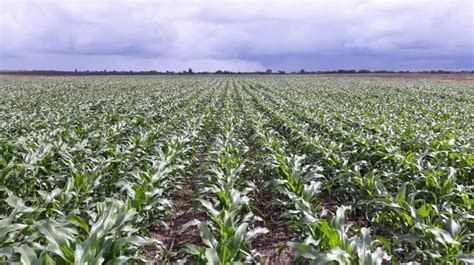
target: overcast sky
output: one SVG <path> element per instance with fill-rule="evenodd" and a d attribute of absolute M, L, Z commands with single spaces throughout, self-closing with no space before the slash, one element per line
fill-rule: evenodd
<path fill-rule="evenodd" d="M 430 0 L 368 1 L 364 0 L 342 1 L 221 1 L 66 1 L 0 0 L 0 69 L 111 70 L 186 70 L 191 67 L 196 71 L 214 71 L 218 69 L 236 71 L 251 71 L 268 69 L 292 71 L 301 69 L 312 70 L 360 69 L 418 70 L 433 69 L 460 70 L 474 70 L 474 0 Z"/>

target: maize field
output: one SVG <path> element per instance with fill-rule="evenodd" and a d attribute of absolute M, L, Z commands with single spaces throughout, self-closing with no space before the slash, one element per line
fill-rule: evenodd
<path fill-rule="evenodd" d="M 441 81 L 399 80 L 301 75 L 228 75 L 190 75 L 149 77 L 114 76 L 90 77 L 1 77 L 0 83 L 0 263 L 9 264 L 364 264 L 473 264 L 474 257 L 474 83 Z"/>

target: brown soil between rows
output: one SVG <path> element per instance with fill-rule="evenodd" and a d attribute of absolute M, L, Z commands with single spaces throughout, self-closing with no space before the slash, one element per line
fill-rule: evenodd
<path fill-rule="evenodd" d="M 167 250 L 178 253 L 167 264 L 176 262 L 185 257 L 185 253 L 180 252 L 187 244 L 200 244 L 201 240 L 196 226 L 189 227 L 186 231 L 180 232 L 181 229 L 184 224 L 195 219 L 202 221 L 206 220 L 207 216 L 206 213 L 202 212 L 193 200 L 195 197 L 194 192 L 194 188 L 192 184 L 187 184 L 176 194 L 172 197 L 175 207 L 175 211 L 167 222 L 170 226 L 166 227 L 153 227 L 150 231 L 151 236 L 157 239 L 164 243 Z M 154 261 L 160 264 L 166 264 L 159 257 L 154 257 Z"/>
<path fill-rule="evenodd" d="M 197 182 L 191 179 L 187 179 L 181 188 L 175 191 L 171 196 L 174 206 L 174 211 L 166 222 L 169 227 L 153 227 L 149 230 L 152 237 L 162 242 L 166 250 L 176 254 L 168 261 L 163 261 L 160 256 L 155 253 L 149 253 L 154 255 L 152 258 L 156 264 L 173 264 L 187 255 L 181 250 L 188 244 L 194 244 L 198 245 L 202 242 L 196 226 L 192 226 L 182 232 L 181 231 L 183 225 L 193 220 L 205 221 L 208 215 L 199 208 L 199 204 L 196 200 L 199 188 Z M 201 154 L 196 157 L 196 160 L 193 166 L 198 168 L 197 175 L 201 174 L 207 161 L 206 157 Z"/>

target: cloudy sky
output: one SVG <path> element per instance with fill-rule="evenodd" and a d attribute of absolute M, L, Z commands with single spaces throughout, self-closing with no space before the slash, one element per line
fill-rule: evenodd
<path fill-rule="evenodd" d="M 256 1 L 210 1 L 148 1 L 140 0 L 118 1 L 0 0 L 0 69 L 111 70 L 166 70 L 179 71 L 191 68 L 198 71 L 214 71 L 219 69 L 235 71 L 251 71 L 268 69 L 292 71 L 302 69 L 315 70 L 357 69 L 422 70 L 428 69 L 474 70 L 474 1 L 470 0 L 409 0 L 297 1 Z"/>

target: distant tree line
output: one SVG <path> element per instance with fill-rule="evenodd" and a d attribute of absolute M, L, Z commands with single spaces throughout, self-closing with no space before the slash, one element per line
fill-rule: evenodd
<path fill-rule="evenodd" d="M 474 73 L 474 70 L 468 71 L 452 71 L 440 70 L 418 71 L 402 71 L 380 70 L 346 70 L 344 69 L 332 71 L 308 71 L 304 70 L 288 72 L 282 70 L 274 71 L 271 68 L 264 71 L 244 72 L 239 71 L 237 72 L 225 70 L 220 70 L 213 72 L 205 71 L 199 72 L 195 72 L 190 68 L 186 71 L 168 71 L 162 72 L 154 70 L 146 71 L 117 71 L 115 70 L 109 71 L 105 69 L 101 71 L 88 71 L 90 70 L 81 71 L 77 70 L 71 71 L 41 70 L 0 70 L 0 75 L 16 75 L 14 74 L 23 75 L 191 75 L 214 74 L 222 75 L 229 74 L 258 74 L 256 75 L 265 74 L 279 75 L 286 74 L 372 74 L 370 73 L 383 74 L 445 74 Z"/>

